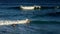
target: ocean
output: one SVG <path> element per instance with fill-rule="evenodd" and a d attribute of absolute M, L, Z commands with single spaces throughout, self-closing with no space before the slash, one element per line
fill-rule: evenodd
<path fill-rule="evenodd" d="M 16 7 L 19 7 L 21 5 L 28 5 L 26 6 L 31 5 L 29 6 L 34 5 L 44 6 L 47 7 L 45 6 L 51 7 L 52 6 L 56 6 L 60 5 L 59 1 L 57 0 L 54 1 L 54 0 L 45 1 L 41 0 L 36 1 L 38 0 L 33 1 L 35 0 L 31 1 L 33 0 L 29 1 L 31 0 L 28 1 L 28 0 L 21 1 L 23 0 L 18 0 L 18 3 L 17 0 L 9 0 L 11 1 L 5 0 L 7 1 L 3 0 L 0 0 L 0 20 L 9 20 L 13 21 L 18 20 L 23 20 L 27 19 L 31 20 L 31 22 L 27 24 L 18 24 L 14 27 L 11 25 L 4 25 L 0 26 L 0 34 L 60 34 L 60 9 L 46 9 L 32 10 L 21 10 Z M 57 13 L 56 14 L 56 12 L 57 12 Z"/>

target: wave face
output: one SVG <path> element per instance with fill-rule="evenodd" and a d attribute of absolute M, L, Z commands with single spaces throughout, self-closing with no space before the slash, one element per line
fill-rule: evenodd
<path fill-rule="evenodd" d="M 49 6 L 47 7 L 52 6 L 60 6 L 60 0 L 59 1 L 57 0 L 0 0 L 0 6 L 7 6 L 5 5 L 9 6 L 13 6 L 14 8 L 14 6 L 27 5 L 36 5 L 45 6 Z"/>

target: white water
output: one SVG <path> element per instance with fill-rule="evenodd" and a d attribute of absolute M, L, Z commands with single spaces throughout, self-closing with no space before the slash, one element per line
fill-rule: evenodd
<path fill-rule="evenodd" d="M 29 23 L 28 19 L 24 20 L 17 20 L 13 21 L 9 20 L 0 20 L 0 25 L 7 25 L 18 24 L 24 24 Z"/>

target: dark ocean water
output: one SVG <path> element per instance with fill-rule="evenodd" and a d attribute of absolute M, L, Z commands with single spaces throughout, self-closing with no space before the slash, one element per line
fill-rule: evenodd
<path fill-rule="evenodd" d="M 60 9 L 47 9 L 33 10 L 21 10 L 16 8 L 12 8 L 8 7 L 9 8 L 5 7 L 2 7 L 4 8 L 0 8 L 0 20 L 22 20 L 23 18 L 23 20 L 27 18 L 31 20 L 32 21 L 28 24 L 17 24 L 16 27 L 14 27 L 10 25 L 4 26 L 6 25 L 0 26 L 0 34 L 60 34 L 60 24 L 59 26 L 60 22 L 60 16 L 59 12 L 60 14 Z M 57 12 L 57 13 L 56 14 L 56 12 Z"/>
<path fill-rule="evenodd" d="M 0 0 L 0 20 L 23 20 L 27 18 L 32 21 L 28 24 L 17 24 L 16 27 L 14 27 L 10 25 L 4 26 L 6 25 L 0 26 L 0 34 L 60 34 L 60 9 L 47 9 L 33 10 L 21 10 L 15 7 L 17 7 L 21 5 L 35 5 L 48 6 L 48 7 L 53 6 L 58 6 L 59 5 L 60 7 L 60 1 L 56 0 L 23 0 L 25 1 L 21 0 Z"/>

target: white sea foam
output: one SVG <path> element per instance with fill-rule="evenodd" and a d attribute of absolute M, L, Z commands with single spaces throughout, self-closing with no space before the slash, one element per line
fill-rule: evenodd
<path fill-rule="evenodd" d="M 25 20 L 17 20 L 13 21 L 9 20 L 0 20 L 0 25 L 7 25 L 18 24 L 25 24 L 31 22 L 27 19 Z"/>

